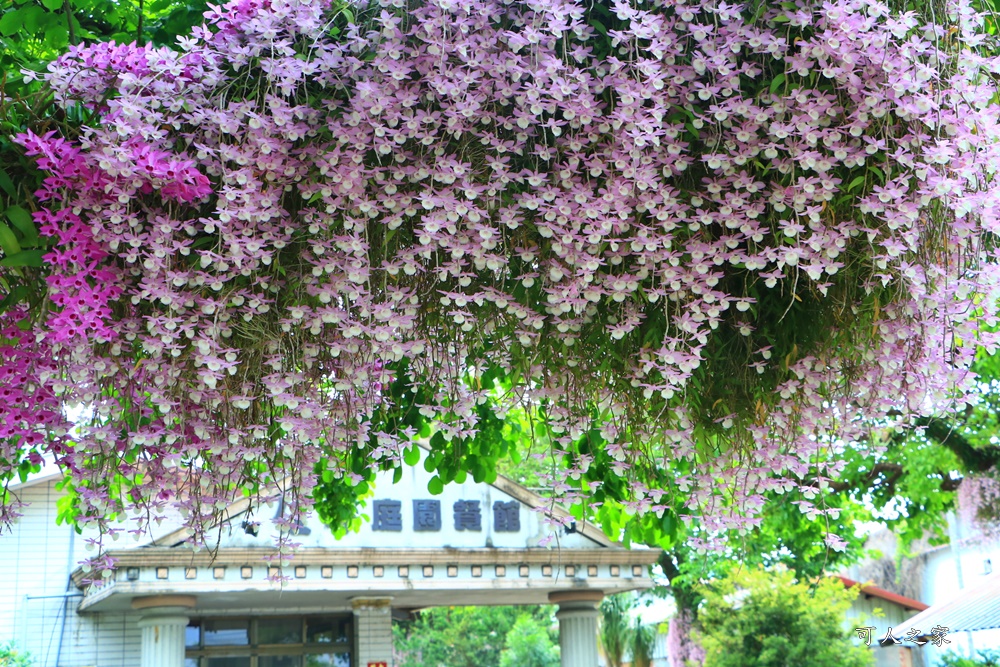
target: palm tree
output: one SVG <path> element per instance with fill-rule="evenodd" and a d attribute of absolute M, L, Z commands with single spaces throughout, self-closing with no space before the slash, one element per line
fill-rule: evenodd
<path fill-rule="evenodd" d="M 600 606 L 601 617 L 600 630 L 600 639 L 609 667 L 621 667 L 623 659 L 633 643 L 634 629 L 630 621 L 630 611 L 635 606 L 635 601 L 632 595 L 628 593 L 610 596 L 604 599 Z"/>
<path fill-rule="evenodd" d="M 653 655 L 657 633 L 657 629 L 655 625 L 649 624 L 642 624 L 640 619 L 636 618 L 635 625 L 632 632 L 632 667 L 650 667 Z"/>

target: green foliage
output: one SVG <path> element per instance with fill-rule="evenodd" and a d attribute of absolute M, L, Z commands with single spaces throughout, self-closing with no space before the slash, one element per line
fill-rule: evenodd
<path fill-rule="evenodd" d="M 952 451 L 926 436 L 913 434 L 908 437 L 897 437 L 888 442 L 884 451 L 878 454 L 855 448 L 848 448 L 844 454 L 845 467 L 838 478 L 839 486 L 852 502 L 870 505 L 877 510 L 877 517 L 893 530 L 904 547 L 928 533 L 932 534 L 932 543 L 939 544 L 946 541 L 944 516 L 946 512 L 954 507 L 957 484 L 949 484 L 951 473 L 967 472 L 965 468 Z"/>
<path fill-rule="evenodd" d="M 553 647 L 555 638 L 552 632 L 554 607 L 488 607 L 484 606 L 435 608 L 422 611 L 413 620 L 393 625 L 394 645 L 402 657 L 398 667 L 499 667 L 505 665 L 525 664 L 529 667 L 555 667 L 549 660 L 554 653 L 558 665 L 558 649 Z M 541 661 L 524 663 L 513 662 L 518 656 Z"/>
<path fill-rule="evenodd" d="M 633 667 L 648 667 L 651 661 L 657 632 L 656 626 L 643 625 L 639 616 L 632 620 L 632 612 L 638 607 L 638 599 L 634 593 L 624 593 L 605 597 L 600 606 L 600 620 L 599 637 L 609 667 L 619 667 L 630 661 Z"/>
<path fill-rule="evenodd" d="M 630 617 L 630 612 L 634 606 L 634 598 L 631 593 L 607 596 L 600 605 L 600 627 L 599 634 L 601 644 L 610 667 L 621 667 L 624 660 L 630 652 L 630 646 L 633 640 L 633 629 Z"/>
<path fill-rule="evenodd" d="M 703 588 L 705 602 L 700 614 L 702 628 L 700 638 L 706 653 L 705 667 L 786 667 L 806 664 L 812 667 L 865 667 L 872 664 L 873 657 L 867 649 L 852 642 L 843 625 L 845 614 L 858 591 L 846 590 L 838 579 L 824 578 L 813 586 L 796 580 L 793 573 L 783 568 L 770 573 L 761 568 L 739 568 L 726 577 Z"/>
<path fill-rule="evenodd" d="M 11 80 L 20 79 L 20 67 L 43 72 L 45 63 L 57 57 L 71 44 L 95 41 L 114 41 L 118 43 L 149 42 L 159 45 L 172 43 L 176 36 L 187 34 L 193 26 L 200 23 L 207 4 L 203 0 L 50 0 L 13 0 L 0 15 L 0 65 Z"/>
<path fill-rule="evenodd" d="M 379 469 L 363 450 L 353 448 L 340 453 L 338 461 L 332 462 L 325 459 L 318 462 L 316 468 L 319 479 L 312 492 L 315 510 L 322 521 L 332 528 L 336 535 L 341 536 L 347 531 L 359 529 L 361 520 L 359 513 L 365 498 L 371 495 L 376 474 Z M 383 407 L 377 418 L 382 427 L 377 430 L 386 432 L 409 431 L 414 434 L 429 435 L 426 419 L 414 407 L 426 399 L 426 394 L 418 388 L 412 388 L 405 361 L 393 366 L 397 377 L 383 391 L 391 400 L 391 408 Z M 400 481 L 403 465 L 415 465 L 421 456 L 416 444 L 404 453 L 403 460 L 398 462 L 395 469 L 395 481 Z M 338 470 L 349 472 L 354 478 L 334 472 Z M 376 447 L 377 437 L 373 432 L 371 445 Z"/>
<path fill-rule="evenodd" d="M 642 624 L 640 619 L 636 618 L 635 625 L 633 629 L 632 654 L 632 667 L 650 667 L 652 661 L 658 629 L 655 625 L 647 624 Z"/>
<path fill-rule="evenodd" d="M 85 120 L 79 109 L 55 110 L 50 96 L 36 80 L 22 76 L 24 70 L 43 74 L 49 62 L 59 57 L 71 44 L 104 41 L 174 44 L 177 36 L 187 34 L 193 26 L 201 23 L 208 0 L 13 0 L 0 4 L 0 17 L 0 236 L 1 266 L 11 269 L 0 280 L 0 312 L 22 303 L 36 316 L 44 312 L 46 289 L 43 277 L 43 256 L 48 248 L 48 240 L 40 237 L 31 213 L 37 209 L 33 193 L 40 188 L 41 179 L 32 161 L 25 158 L 20 147 L 13 144 L 12 137 L 29 129 L 39 135 L 58 127 L 64 136 L 73 136 Z"/>
<path fill-rule="evenodd" d="M 0 643 L 0 667 L 32 667 L 33 663 L 32 659 L 29 653 L 25 651 L 19 651 L 13 641 Z"/>
<path fill-rule="evenodd" d="M 1000 652 L 988 650 L 977 652 L 977 657 L 973 658 L 964 657 L 959 654 L 952 652 L 948 653 L 941 657 L 943 667 L 1000 667 Z"/>
<path fill-rule="evenodd" d="M 345 467 L 330 466 L 324 458 L 316 464 L 316 471 L 319 476 L 320 481 L 313 490 L 312 494 L 320 519 L 331 528 L 337 538 L 341 538 L 349 531 L 356 531 L 361 527 L 362 518 L 359 513 L 367 497 L 371 496 L 374 488 L 375 472 L 369 467 L 358 463 L 362 458 L 356 451 L 350 450 L 344 455 L 347 460 Z M 355 479 L 343 474 L 342 469 L 354 472 L 360 479 Z"/>
<path fill-rule="evenodd" d="M 508 633 L 506 639 L 506 645 L 500 656 L 499 667 L 560 667 L 560 650 L 553 640 L 551 626 L 546 627 L 536 618 L 528 614 L 522 614 Z"/>
<path fill-rule="evenodd" d="M 445 483 L 463 483 L 470 475 L 476 483 L 495 481 L 502 462 L 510 460 L 520 465 L 531 448 L 535 434 L 528 414 L 522 409 L 511 410 L 504 421 L 498 418 L 490 404 L 476 406 L 477 422 L 474 434 L 446 439 L 440 431 L 431 432 L 431 419 L 421 414 L 418 407 L 433 402 L 428 388 L 415 384 L 410 376 L 408 362 L 404 360 L 390 365 L 395 374 L 393 382 L 381 390 L 387 398 L 374 419 L 379 426 L 371 436 L 370 447 L 377 447 L 377 433 L 406 432 L 425 439 L 427 451 L 422 453 L 416 444 L 404 450 L 401 460 L 394 462 L 385 460 L 376 465 L 364 450 L 352 450 L 344 453 L 343 467 L 371 484 L 378 469 L 393 469 L 395 482 L 401 479 L 404 465 L 415 466 L 422 458 L 425 471 L 434 473 L 428 484 L 428 492 L 433 495 L 442 494 Z M 314 506 L 321 519 L 336 530 L 349 525 L 356 517 L 358 508 L 351 509 L 352 499 L 359 500 L 369 490 L 362 484 L 360 494 L 348 486 L 344 478 L 331 474 L 325 460 L 316 471 L 324 473 L 313 493 Z M 483 386 L 502 386 L 506 375 L 500 369 L 490 369 L 477 376 L 469 376 L 466 381 Z M 448 413 L 434 417 L 446 423 L 458 422 L 459 417 Z M 536 467 L 529 473 L 537 486 L 539 472 Z"/>

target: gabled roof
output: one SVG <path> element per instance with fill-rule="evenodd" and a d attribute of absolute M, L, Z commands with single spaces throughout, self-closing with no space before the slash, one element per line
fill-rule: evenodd
<path fill-rule="evenodd" d="M 396 484 L 392 472 L 378 472 L 373 496 L 366 500 L 364 513 L 373 517 L 356 531 L 338 537 L 314 515 L 304 521 L 294 538 L 298 546 L 290 563 L 277 560 L 273 541 L 280 536 L 274 524 L 254 521 L 266 512 L 257 499 L 242 499 L 226 508 L 212 540 L 201 550 L 191 547 L 187 530 L 175 530 L 142 546 L 107 552 L 118 564 L 118 569 L 100 585 L 88 587 L 79 609 L 86 612 L 125 611 L 134 598 L 156 595 L 186 595 L 198 597 L 198 609 L 203 613 L 263 608 L 349 608 L 351 596 L 376 594 L 392 598 L 394 607 L 407 608 L 463 604 L 543 604 L 551 594 L 573 590 L 612 593 L 652 587 L 649 570 L 662 552 L 649 548 L 625 549 L 594 526 L 575 521 L 565 509 L 502 476 L 491 483 L 467 481 L 447 485 L 435 496 L 427 488 L 432 475 L 421 466 L 407 466 Z M 85 588 L 82 568 L 73 573 L 74 583 Z M 545 517 L 557 518 L 566 528 L 550 526 Z M 281 506 L 266 513 L 284 511 Z"/>
<path fill-rule="evenodd" d="M 622 545 L 607 537 L 599 527 L 576 519 L 564 508 L 551 499 L 547 499 L 527 489 L 511 479 L 498 475 L 495 481 L 485 484 L 518 501 L 530 509 L 540 511 L 545 515 L 572 525 L 575 532 L 590 540 L 600 547 L 622 549 Z M 152 538 L 138 546 L 142 548 L 175 546 L 184 543 L 192 534 L 187 528 L 180 528 L 157 538 Z M 243 498 L 233 503 L 223 511 L 221 518 L 222 522 L 228 522 L 250 510 L 253 506 L 253 499 Z M 274 491 L 278 492 L 279 488 L 275 486 Z"/>

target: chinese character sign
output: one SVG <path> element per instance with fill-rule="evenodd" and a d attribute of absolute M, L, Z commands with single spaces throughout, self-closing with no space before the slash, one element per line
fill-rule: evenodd
<path fill-rule="evenodd" d="M 413 500 L 414 518 L 413 531 L 439 531 L 441 528 L 441 512 L 440 501 L 436 500 Z"/>
<path fill-rule="evenodd" d="M 902 644 L 901 640 L 895 638 L 892 633 L 893 629 L 892 627 L 889 627 L 885 636 L 878 642 L 882 646 L 888 646 L 894 644 Z"/>
<path fill-rule="evenodd" d="M 402 505 L 401 501 L 391 500 L 375 500 L 373 503 L 373 521 L 372 530 L 377 531 L 402 531 Z"/>
<path fill-rule="evenodd" d="M 888 646 L 901 644 L 905 641 L 921 647 L 929 642 L 939 647 L 952 642 L 946 638 L 949 628 L 941 626 L 934 626 L 928 634 L 912 627 L 906 634 L 905 639 L 898 639 L 893 632 L 893 628 L 889 627 L 884 636 L 877 643 L 882 646 Z M 867 646 L 871 646 L 871 640 L 876 628 L 871 626 L 864 626 L 853 629 L 859 638 Z"/>
<path fill-rule="evenodd" d="M 867 647 L 871 645 L 872 632 L 876 629 L 874 627 L 867 626 L 855 628 L 855 631 L 860 639 L 864 642 Z"/>
<path fill-rule="evenodd" d="M 417 532 L 437 532 L 442 530 L 442 516 L 441 501 L 434 499 L 412 499 L 412 531 Z M 372 506 L 373 512 L 372 531 L 393 531 L 398 532 L 403 530 L 403 504 L 400 500 L 374 499 Z M 480 500 L 458 500 L 453 505 L 454 530 L 461 531 L 479 532 L 483 530 L 483 513 Z M 493 530 L 497 532 L 521 532 L 519 501 L 495 501 L 493 505 Z"/>
<path fill-rule="evenodd" d="M 494 525 L 494 530 L 498 532 L 520 532 L 519 504 L 517 501 L 505 502 L 497 501 L 493 503 Z"/>
<path fill-rule="evenodd" d="M 949 632 L 949 628 L 941 626 L 934 626 L 931 631 L 930 640 L 936 647 L 941 647 L 947 643 L 952 643 L 944 636 Z"/>
<path fill-rule="evenodd" d="M 480 505 L 480 501 L 470 501 L 462 500 L 455 503 L 453 507 L 454 517 L 454 527 L 456 531 L 482 531 L 482 515 Z"/>

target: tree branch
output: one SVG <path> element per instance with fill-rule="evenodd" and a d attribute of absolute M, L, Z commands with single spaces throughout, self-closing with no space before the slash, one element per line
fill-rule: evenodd
<path fill-rule="evenodd" d="M 908 473 L 901 464 L 886 462 L 881 462 L 876 464 L 870 472 L 855 482 L 835 480 L 828 481 L 828 487 L 835 492 L 844 492 L 852 490 L 861 491 L 872 489 L 877 479 L 882 481 L 886 492 L 890 495 L 895 494 L 895 484 Z M 949 473 L 936 471 L 941 478 L 940 490 L 945 491 L 956 491 L 965 477 L 952 478 Z"/>
<path fill-rule="evenodd" d="M 939 444 L 951 450 L 961 461 L 969 472 L 985 472 L 1000 465 L 1000 447 L 993 445 L 986 447 L 976 447 L 960 432 L 958 426 L 946 420 L 932 417 L 918 419 L 915 426 L 924 428 L 925 435 Z"/>
<path fill-rule="evenodd" d="M 863 486 L 858 486 L 849 482 L 831 480 L 828 483 L 829 488 L 837 492 L 844 492 L 856 487 L 859 490 L 865 490 L 871 488 L 880 475 L 886 475 L 886 479 L 891 489 L 904 473 L 902 465 L 894 463 L 884 462 L 880 462 L 874 465 L 872 469 L 863 479 L 867 483 Z"/>
<path fill-rule="evenodd" d="M 77 42 L 73 22 L 73 12 L 70 4 L 70 0 L 64 0 L 63 6 L 67 21 L 68 36 L 69 44 L 75 46 Z"/>

